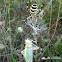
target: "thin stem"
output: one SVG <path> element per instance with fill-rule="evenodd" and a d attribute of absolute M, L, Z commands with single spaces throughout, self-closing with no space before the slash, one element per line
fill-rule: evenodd
<path fill-rule="evenodd" d="M 51 28 L 51 24 L 52 12 L 52 0 L 51 1 L 51 6 L 50 17 L 50 21 L 49 26 L 48 35 L 50 38 L 50 34 L 49 33 Z"/>

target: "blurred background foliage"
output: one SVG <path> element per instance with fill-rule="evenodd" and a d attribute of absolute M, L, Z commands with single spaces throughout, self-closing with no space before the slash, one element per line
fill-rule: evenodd
<path fill-rule="evenodd" d="M 48 10 L 44 17 L 43 18 L 44 22 L 45 20 L 45 24 L 47 24 L 47 28 L 49 29 L 45 30 L 48 32 L 44 32 L 43 30 L 42 34 L 41 32 L 39 36 L 37 36 L 37 41 L 38 41 L 37 45 L 41 48 L 36 52 L 34 54 L 34 60 L 35 62 L 39 61 L 42 62 L 40 61 L 51 62 L 62 62 L 62 0 L 52 0 L 52 5 L 49 4 L 50 0 L 4 0 L 0 0 L 0 62 L 25 62 L 25 60 L 20 51 L 21 51 L 23 50 L 25 45 L 24 42 L 25 44 L 25 39 L 29 37 L 32 38 L 33 38 L 32 33 L 33 30 L 27 25 L 25 23 L 23 20 L 24 20 L 30 15 L 27 11 L 26 9 L 27 7 L 27 2 L 29 1 L 29 9 L 31 5 L 35 3 L 39 6 L 38 7 L 39 10 L 42 4 L 43 6 L 42 10 L 43 9 L 47 7 L 47 11 Z M 17 28 L 19 27 L 22 27 L 23 28 L 23 32 L 17 32 Z M 58 13 L 59 13 L 59 17 L 58 18 Z M 59 7 L 60 7 L 60 11 L 59 11 Z M 15 51 L 18 49 L 19 51 Z M 49 36 L 48 34 L 49 31 Z M 58 19 L 58 23 L 57 21 Z M 56 32 L 55 30 L 56 28 Z M 55 35 L 54 33 L 55 31 Z M 49 43 L 49 47 L 48 45 Z M 49 59 L 50 58 L 52 59 Z"/>

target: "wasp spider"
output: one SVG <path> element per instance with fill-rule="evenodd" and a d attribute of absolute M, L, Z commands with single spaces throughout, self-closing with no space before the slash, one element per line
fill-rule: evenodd
<path fill-rule="evenodd" d="M 29 4 L 29 2 L 27 2 L 27 12 L 31 15 L 29 17 L 24 20 L 26 21 L 31 18 L 32 15 L 33 17 L 36 16 L 41 12 L 43 6 L 42 4 L 40 9 L 39 10 L 37 4 L 32 4 L 30 7 L 30 9 L 28 8 Z"/>

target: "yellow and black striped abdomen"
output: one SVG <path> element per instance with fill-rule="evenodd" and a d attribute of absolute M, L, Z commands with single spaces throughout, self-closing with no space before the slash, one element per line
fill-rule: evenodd
<path fill-rule="evenodd" d="M 33 14 L 37 13 L 38 8 L 37 5 L 38 4 L 33 4 L 30 8 L 30 13 Z"/>
<path fill-rule="evenodd" d="M 36 3 L 31 5 L 30 9 L 28 9 L 29 5 L 28 7 L 29 3 L 28 1 L 27 4 L 27 12 L 32 15 L 32 14 L 36 14 L 41 13 L 39 12 L 42 10 L 42 5 L 40 9 L 41 9 L 41 10 L 38 9 L 38 7 Z"/>

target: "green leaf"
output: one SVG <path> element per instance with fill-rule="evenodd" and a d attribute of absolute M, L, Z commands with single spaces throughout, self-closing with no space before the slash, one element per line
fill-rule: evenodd
<path fill-rule="evenodd" d="M 11 22 L 15 21 L 15 19 L 17 18 L 15 18 L 10 21 Z"/>
<path fill-rule="evenodd" d="M 15 58 L 13 58 L 13 62 L 17 62 Z"/>
<path fill-rule="evenodd" d="M 43 39 L 44 42 L 48 42 L 50 40 L 48 39 Z"/>
<path fill-rule="evenodd" d="M 62 59 L 61 57 L 55 56 L 50 59 L 58 60 Z"/>

